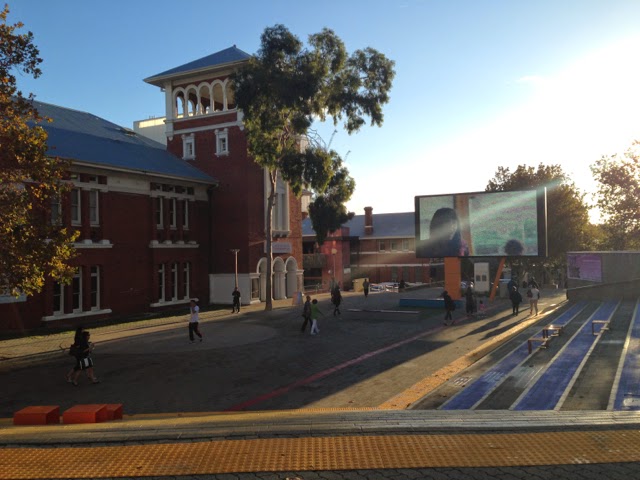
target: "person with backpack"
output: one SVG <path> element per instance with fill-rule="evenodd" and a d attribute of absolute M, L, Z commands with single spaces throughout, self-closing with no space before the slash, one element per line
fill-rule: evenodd
<path fill-rule="evenodd" d="M 309 323 L 311 323 L 311 297 L 307 294 L 305 303 L 304 303 L 302 315 L 304 319 L 304 320 L 301 327 L 301 332 L 304 333 L 307 325 Z"/>
<path fill-rule="evenodd" d="M 519 306 L 522 301 L 522 297 L 518 290 L 517 286 L 515 285 L 511 288 L 510 295 L 510 299 L 512 303 L 513 315 L 516 316 L 519 314 Z"/>
<path fill-rule="evenodd" d="M 75 368 L 81 358 L 81 353 L 79 348 L 81 343 L 84 330 L 82 326 L 76 328 L 74 336 L 74 340 L 72 344 L 69 349 L 69 355 L 75 358 L 76 362 L 71 368 L 65 376 L 66 381 L 69 383 L 73 383 L 73 377 L 75 370 Z"/>
<path fill-rule="evenodd" d="M 74 373 L 71 378 L 71 382 L 74 386 L 78 386 L 78 379 L 81 371 L 84 371 L 93 384 L 101 383 L 96 377 L 94 371 L 94 363 L 91 354 L 94 349 L 94 344 L 90 340 L 90 332 L 84 330 L 80 341 L 76 346 L 76 354 L 77 362 L 74 368 Z"/>
<path fill-rule="evenodd" d="M 455 303 L 451 297 L 445 289 L 441 295 L 444 300 L 444 304 L 446 315 L 445 313 L 444 324 L 446 327 L 455 323 L 452 318 L 452 313 L 455 309 Z M 451 320 L 451 324 L 448 323 L 447 320 Z"/>

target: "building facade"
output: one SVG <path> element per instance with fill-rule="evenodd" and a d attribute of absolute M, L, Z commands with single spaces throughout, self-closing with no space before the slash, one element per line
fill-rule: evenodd
<path fill-rule="evenodd" d="M 351 288 L 354 280 L 368 278 L 371 283 L 406 281 L 404 282 L 427 283 L 444 280 L 443 264 L 441 260 L 417 258 L 415 252 L 415 212 L 388 213 L 373 215 L 373 207 L 366 207 L 364 215 L 356 215 L 339 230 L 330 234 L 322 245 L 317 245 L 310 219 L 304 219 L 303 226 L 305 255 L 304 259 L 305 273 L 305 282 L 309 287 L 318 286 L 322 289 L 328 289 L 334 280 L 345 288 Z"/>
<path fill-rule="evenodd" d="M 208 193 L 215 184 L 214 179 L 167 152 L 163 146 L 91 114 L 36 102 L 38 113 L 53 120 L 42 125 L 48 132 L 48 155 L 71 160 L 69 180 L 73 189 L 63 198 L 54 199 L 45 220 L 79 232 L 75 245 L 77 254 L 71 263 L 76 269 L 72 282 L 67 285 L 48 280 L 43 291 L 32 297 L 0 296 L 0 330 L 24 330 L 49 325 L 74 325 L 107 317 L 136 315 L 174 308 L 186 308 L 190 298 L 195 297 L 208 302 L 208 240 L 211 234 Z"/>
<path fill-rule="evenodd" d="M 270 191 L 267 172 L 249 157 L 242 122 L 242 112 L 235 106 L 231 74 L 251 57 L 234 46 L 195 61 L 179 66 L 145 79 L 147 83 L 159 87 L 164 93 L 165 117 L 165 132 L 168 150 L 196 168 L 219 180 L 212 194 L 210 206 L 214 223 L 223 227 L 223 231 L 210 239 L 211 258 L 209 298 L 212 303 L 230 303 L 236 279 L 236 260 L 238 285 L 243 303 L 264 301 L 266 297 L 266 277 L 267 267 L 266 242 L 267 195 Z M 283 182 L 277 185 L 276 205 L 273 212 L 272 296 L 275 300 L 291 297 L 303 288 L 301 202 Z"/>
<path fill-rule="evenodd" d="M 232 304 L 232 292 L 237 281 L 243 305 L 266 300 L 267 261 L 272 263 L 272 298 L 285 299 L 303 290 L 301 202 L 282 181 L 278 183 L 272 221 L 273 237 L 271 260 L 266 251 L 267 196 L 270 192 L 269 174 L 248 156 L 241 111 L 235 105 L 231 74 L 251 57 L 235 46 L 145 79 L 163 92 L 165 116 L 135 123 L 135 131 L 114 124 L 93 115 L 42 103 L 36 105 L 41 114 L 54 122 L 42 125 L 48 132 L 49 155 L 71 160 L 72 193 L 52 204 L 51 220 L 80 232 L 73 264 L 78 270 L 70 286 L 48 281 L 42 293 L 25 299 L 0 295 L 0 330 L 24 330 L 50 325 L 76 325 L 107 317 L 140 315 L 170 308 L 186 308 L 190 298 L 198 297 L 201 304 Z"/>

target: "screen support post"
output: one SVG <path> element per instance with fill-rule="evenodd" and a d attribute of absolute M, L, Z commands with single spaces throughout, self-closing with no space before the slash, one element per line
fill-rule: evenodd
<path fill-rule="evenodd" d="M 494 283 L 492 287 L 489 299 L 492 301 L 494 300 L 496 295 L 496 291 L 499 285 L 499 281 L 505 264 L 505 257 L 502 257 L 499 264 L 494 282 Z"/>
<path fill-rule="evenodd" d="M 461 259 L 458 257 L 445 257 L 444 260 L 445 287 L 452 299 L 456 300 L 461 298 Z"/>

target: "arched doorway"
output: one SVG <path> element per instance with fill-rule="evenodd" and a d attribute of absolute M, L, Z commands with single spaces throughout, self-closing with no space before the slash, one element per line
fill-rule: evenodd
<path fill-rule="evenodd" d="M 281 257 L 276 257 L 273 261 L 273 298 L 276 300 L 283 299 L 287 297 L 286 287 L 285 282 L 286 275 L 285 274 L 285 264 Z"/>
<path fill-rule="evenodd" d="M 296 259 L 293 257 L 289 257 L 285 263 L 286 269 L 286 294 L 287 298 L 293 298 L 294 294 L 300 290 L 298 283 L 298 268 Z"/>
<path fill-rule="evenodd" d="M 267 259 L 263 257 L 259 260 L 257 268 L 257 272 L 259 275 L 259 298 L 261 302 L 266 301 L 266 294 L 265 296 L 266 288 L 267 262 Z"/>

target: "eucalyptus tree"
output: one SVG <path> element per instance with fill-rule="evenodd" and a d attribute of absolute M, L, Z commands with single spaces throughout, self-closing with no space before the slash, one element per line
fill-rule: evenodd
<path fill-rule="evenodd" d="M 267 195 L 266 241 L 267 247 L 266 310 L 272 310 L 272 219 L 278 179 L 285 181 L 297 196 L 305 189 L 311 189 L 317 195 L 309 212 L 321 238 L 345 221 L 347 214 L 343 204 L 350 198 L 355 186 L 339 155 L 316 142 L 309 142 L 307 134 L 315 121 L 332 120 L 335 126 L 341 123 L 349 134 L 356 132 L 369 120 L 371 125 L 381 126 L 384 118 L 382 108 L 389 100 L 389 93 L 395 73 L 393 62 L 376 50 L 368 47 L 348 54 L 343 42 L 331 29 L 325 29 L 309 36 L 307 46 L 282 24 L 264 29 L 259 50 L 233 76 L 237 106 L 242 110 L 248 150 L 254 161 L 268 172 L 270 189 Z"/>

